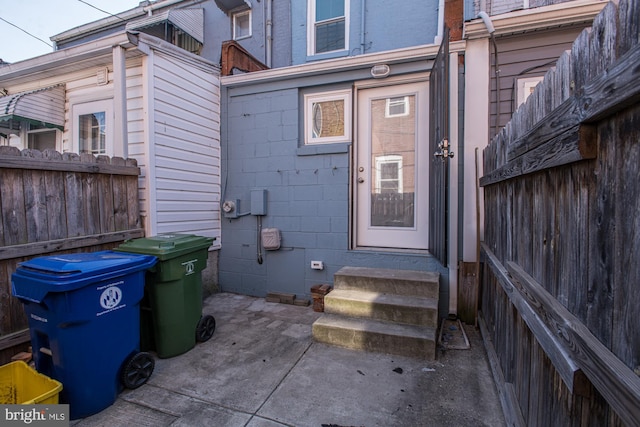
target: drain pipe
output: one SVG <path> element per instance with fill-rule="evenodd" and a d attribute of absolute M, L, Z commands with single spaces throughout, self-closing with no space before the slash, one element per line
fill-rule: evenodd
<path fill-rule="evenodd" d="M 494 54 L 494 73 L 496 81 L 496 94 L 495 98 L 496 106 L 496 115 L 494 121 L 494 134 L 498 134 L 498 130 L 500 115 L 500 74 L 498 58 L 498 51 L 497 44 L 494 37 L 495 29 L 492 23 L 491 19 L 485 11 L 480 11 L 478 14 L 478 18 L 482 19 L 483 22 L 489 33 L 491 41 L 493 46 Z"/>
<path fill-rule="evenodd" d="M 272 68 L 272 48 L 273 50 L 272 43 L 273 43 L 272 30 L 273 23 L 272 22 L 272 0 L 266 0 L 267 17 L 266 18 L 266 63 L 267 67 Z"/>
<path fill-rule="evenodd" d="M 434 44 L 438 45 L 442 42 L 444 30 L 444 22 L 445 4 L 445 0 L 439 0 L 438 5 L 438 15 L 437 34 L 434 39 Z"/>

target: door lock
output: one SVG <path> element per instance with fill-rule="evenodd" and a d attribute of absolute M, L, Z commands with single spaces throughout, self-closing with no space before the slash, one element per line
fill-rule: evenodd
<path fill-rule="evenodd" d="M 449 150 L 450 147 L 447 139 L 445 137 L 438 145 L 439 151 L 434 152 L 434 157 L 440 157 L 443 161 L 447 158 L 451 157 L 452 159 L 454 156 L 454 152 Z"/>
<path fill-rule="evenodd" d="M 358 183 L 364 183 L 364 178 L 360 177 L 357 179 Z"/>

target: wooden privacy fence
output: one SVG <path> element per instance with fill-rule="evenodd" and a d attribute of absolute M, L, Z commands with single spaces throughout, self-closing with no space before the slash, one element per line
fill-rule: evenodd
<path fill-rule="evenodd" d="M 480 323 L 509 425 L 607 426 L 640 424 L 640 333 L 637 314 L 640 306 L 640 92 L 640 8 L 638 0 L 621 0 L 617 5 L 610 2 L 596 18 L 591 29 L 583 32 L 509 123 L 484 151 L 484 175 L 480 180 L 485 200 L 485 229 L 482 253 L 485 266 L 482 281 Z"/>
<path fill-rule="evenodd" d="M 371 195 L 371 221 L 372 225 L 377 226 L 407 227 L 414 227 L 414 193 L 375 193 Z"/>
<path fill-rule="evenodd" d="M 140 172 L 135 161 L 87 154 L 80 155 L 68 153 L 62 154 L 55 151 L 19 150 L 14 147 L 2 146 L 0 150 L 0 364 L 6 363 L 15 352 L 29 342 L 28 324 L 21 302 L 11 293 L 11 276 L 19 263 L 36 256 L 70 252 L 91 252 L 99 250 L 111 249 L 127 239 L 141 237 L 145 234 L 140 225 L 138 197 L 138 176 Z"/>

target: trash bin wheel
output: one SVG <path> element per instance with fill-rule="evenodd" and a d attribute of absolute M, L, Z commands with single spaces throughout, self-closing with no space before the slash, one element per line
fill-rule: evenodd
<path fill-rule="evenodd" d="M 126 362 L 122 371 L 121 378 L 123 384 L 126 388 L 135 389 L 146 383 L 153 371 L 155 366 L 155 361 L 151 354 L 144 352 L 138 352 Z"/>
<path fill-rule="evenodd" d="M 196 340 L 199 342 L 204 342 L 210 339 L 214 333 L 216 325 L 215 318 L 210 315 L 204 315 L 199 321 L 197 325 L 196 332 Z"/>

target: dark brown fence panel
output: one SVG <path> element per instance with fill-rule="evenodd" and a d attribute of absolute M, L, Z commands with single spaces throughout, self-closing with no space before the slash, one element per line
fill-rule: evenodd
<path fill-rule="evenodd" d="M 13 147 L 0 147 L 0 364 L 8 362 L 11 356 L 27 347 L 29 341 L 27 320 L 21 302 L 11 294 L 11 276 L 21 262 L 37 256 L 73 252 L 91 252 L 113 248 L 127 239 L 144 236 L 139 217 L 138 191 L 137 182 L 140 171 L 134 160 L 89 155 L 63 154 L 53 151 L 19 150 Z"/>
<path fill-rule="evenodd" d="M 484 263 L 480 323 L 492 363 L 509 423 L 516 425 L 610 426 L 637 425 L 640 415 L 640 331 L 634 314 L 640 304 L 640 168 L 640 1 L 626 0 L 608 4 L 589 29 L 580 34 L 570 52 L 565 53 L 520 110 L 484 151 L 484 175 L 480 180 L 485 196 L 485 239 L 482 249 Z"/>

